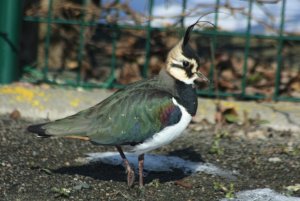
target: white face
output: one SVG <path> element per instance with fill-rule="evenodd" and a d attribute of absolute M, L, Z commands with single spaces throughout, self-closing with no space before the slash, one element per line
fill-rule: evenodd
<path fill-rule="evenodd" d="M 196 73 L 197 71 L 197 64 L 195 60 L 191 60 L 186 58 L 182 60 L 173 59 L 169 71 L 172 76 L 181 81 L 187 84 L 194 84 L 194 82 L 198 77 Z M 190 65 L 183 65 L 184 63 L 188 63 Z M 180 66 L 182 67 L 179 67 Z"/>
<path fill-rule="evenodd" d="M 188 58 L 183 55 L 182 50 L 182 41 L 181 41 L 171 50 L 168 56 L 167 61 L 167 71 L 175 78 L 187 84 L 194 84 L 194 82 L 199 76 L 197 72 L 198 70 L 198 64 L 196 60 L 196 58 Z"/>

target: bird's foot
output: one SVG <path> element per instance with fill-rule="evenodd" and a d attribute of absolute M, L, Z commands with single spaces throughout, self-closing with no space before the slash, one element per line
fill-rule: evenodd
<path fill-rule="evenodd" d="M 135 175 L 134 171 L 130 168 L 127 168 L 127 183 L 129 187 L 132 187 L 134 183 L 135 179 Z"/>
<path fill-rule="evenodd" d="M 139 189 L 142 193 L 145 189 L 145 185 L 143 185 L 139 184 Z"/>
<path fill-rule="evenodd" d="M 145 193 L 146 191 L 145 186 L 139 186 L 138 191 L 139 198 L 140 196 L 141 198 L 145 197 Z"/>

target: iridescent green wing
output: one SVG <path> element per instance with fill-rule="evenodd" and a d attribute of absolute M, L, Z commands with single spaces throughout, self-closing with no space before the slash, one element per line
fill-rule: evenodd
<path fill-rule="evenodd" d="M 134 144 L 142 142 L 166 127 L 177 123 L 181 117 L 181 113 L 180 108 L 173 103 L 171 94 L 163 88 L 160 88 L 161 85 L 154 80 L 149 80 L 136 83 L 124 89 L 117 92 L 100 103 L 88 109 L 66 118 L 43 124 L 31 126 L 29 130 L 39 134 L 42 136 L 71 136 L 88 137 L 92 141 L 99 144 L 113 145 L 122 144 Z"/>
<path fill-rule="evenodd" d="M 167 92 L 154 89 L 150 89 L 146 90 L 136 90 L 128 92 L 128 96 L 126 95 L 121 96 L 114 101 L 110 101 L 98 108 L 102 110 L 97 114 L 97 120 L 87 135 L 94 142 L 100 144 L 112 145 L 121 144 L 136 144 L 142 142 L 168 126 L 175 124 L 180 120 L 181 116 L 180 108 L 173 103 L 171 95 Z"/>

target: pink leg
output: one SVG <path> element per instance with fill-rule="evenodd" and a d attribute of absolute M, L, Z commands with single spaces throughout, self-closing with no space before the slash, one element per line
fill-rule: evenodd
<path fill-rule="evenodd" d="M 127 175 L 127 183 L 130 188 L 133 184 L 135 180 L 135 174 L 129 163 L 129 162 L 126 157 L 122 150 L 121 146 L 116 146 L 116 147 L 122 158 L 126 169 Z"/>
<path fill-rule="evenodd" d="M 144 160 L 144 154 L 142 154 L 138 156 L 139 168 L 139 186 L 142 187 L 144 186 L 143 178 L 143 174 Z"/>

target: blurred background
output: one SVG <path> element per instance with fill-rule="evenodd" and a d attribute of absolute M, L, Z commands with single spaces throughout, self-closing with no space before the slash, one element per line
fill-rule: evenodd
<path fill-rule="evenodd" d="M 0 2 L 0 83 L 4 84 L 16 81 L 23 81 L 37 84 L 44 83 L 81 87 L 120 88 L 127 84 L 138 80 L 156 75 L 163 66 L 168 52 L 178 41 L 184 32 L 185 27 L 193 23 L 200 17 L 203 22 L 196 27 L 190 43 L 200 56 L 201 70 L 212 82 L 208 85 L 202 85 L 198 91 L 199 95 L 210 97 L 235 97 L 239 99 L 252 99 L 300 101 L 300 29 L 299 14 L 300 1 L 272 0 L 151 0 L 144 1 L 130 0 L 28 0 L 17 3 L 8 0 Z"/>

